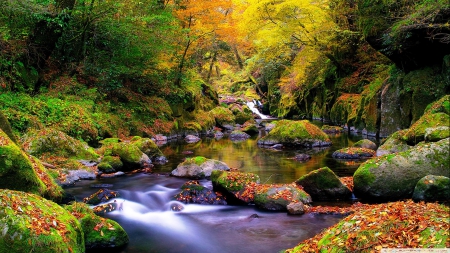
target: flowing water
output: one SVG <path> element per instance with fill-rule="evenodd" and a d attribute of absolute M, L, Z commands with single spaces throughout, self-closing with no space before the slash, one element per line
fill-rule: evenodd
<path fill-rule="evenodd" d="M 187 204 L 181 212 L 171 212 L 172 197 L 179 192 L 180 186 L 188 180 L 167 176 L 185 157 L 202 155 L 208 158 L 220 160 L 241 171 L 256 173 L 261 177 L 261 183 L 291 183 L 306 173 L 327 165 L 340 176 L 352 175 L 359 163 L 337 161 L 331 157 L 332 152 L 340 148 L 350 146 L 361 138 L 361 136 L 341 134 L 332 137 L 333 145 L 327 148 L 313 149 L 286 149 L 276 151 L 260 148 L 256 145 L 258 135 L 246 141 L 234 142 L 225 137 L 221 139 L 205 138 L 197 144 L 188 144 L 183 141 L 172 142 L 160 147 L 170 162 L 156 167 L 153 174 L 134 174 L 123 177 L 89 181 L 82 181 L 66 190 L 80 200 L 99 190 L 89 186 L 96 184 L 112 184 L 112 189 L 120 192 L 120 198 L 115 200 L 123 205 L 123 210 L 116 210 L 104 216 L 117 221 L 127 232 L 131 240 L 127 247 L 119 251 L 124 253 L 163 252 L 229 252 L 235 253 L 244 252 L 253 253 L 276 252 L 296 245 L 303 240 L 310 238 L 325 228 L 337 223 L 342 217 L 333 215 L 317 215 L 309 214 L 297 216 L 289 215 L 284 212 L 264 212 L 252 206 L 211 206 Z M 306 162 L 299 162 L 292 159 L 297 153 L 309 153 L 313 158 Z M 212 188 L 210 181 L 205 179 L 199 183 Z"/>

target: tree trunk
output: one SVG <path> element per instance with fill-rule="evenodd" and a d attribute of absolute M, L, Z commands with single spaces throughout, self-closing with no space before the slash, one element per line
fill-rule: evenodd
<path fill-rule="evenodd" d="M 207 77 L 207 81 L 208 83 L 212 74 L 213 67 L 217 57 L 217 51 L 215 51 L 211 60 L 209 69 Z"/>
<path fill-rule="evenodd" d="M 243 63 L 238 51 L 236 45 L 233 45 L 233 49 L 238 65 L 240 69 L 243 69 Z"/>

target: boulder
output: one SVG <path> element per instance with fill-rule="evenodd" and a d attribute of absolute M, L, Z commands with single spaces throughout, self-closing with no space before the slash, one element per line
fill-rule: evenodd
<path fill-rule="evenodd" d="M 401 130 L 394 133 L 380 146 L 378 148 L 376 152 L 376 156 L 381 156 L 383 155 L 395 153 L 409 150 L 412 146 L 410 146 L 403 140 L 401 138 L 407 130 Z"/>
<path fill-rule="evenodd" d="M 273 128 L 275 128 L 276 125 L 272 123 L 265 124 L 265 130 L 266 132 L 270 132 Z"/>
<path fill-rule="evenodd" d="M 207 188 L 203 186 L 197 181 L 188 181 L 180 188 L 183 190 L 174 197 L 177 201 L 185 203 L 203 204 L 222 205 L 226 205 L 227 203 L 224 197 L 219 193 Z"/>
<path fill-rule="evenodd" d="M 159 148 L 154 141 L 149 138 L 142 138 L 138 136 L 134 136 L 136 137 L 133 137 L 130 143 L 131 144 L 137 147 L 153 161 L 158 160 L 164 160 L 165 158 L 164 156 L 162 152 Z M 160 158 L 163 157 L 164 157 L 164 158 Z"/>
<path fill-rule="evenodd" d="M 430 174 L 438 176 L 450 177 L 449 146 L 450 137 L 437 142 L 431 143 L 421 143 L 410 149 L 396 154 L 390 154 L 379 157 L 373 158 L 360 165 L 354 174 L 354 192 L 356 197 L 364 199 L 396 200 L 406 198 L 411 198 L 415 187 L 418 181 L 423 177 Z"/>
<path fill-rule="evenodd" d="M 316 147 L 321 146 L 327 146 L 331 145 L 331 141 L 327 134 L 326 134 L 316 126 L 307 120 L 296 121 L 286 120 L 281 120 L 276 123 L 276 127 L 271 130 L 267 135 L 262 138 L 258 140 L 258 145 L 271 146 L 277 144 L 282 144 L 285 146 Z"/>
<path fill-rule="evenodd" d="M 235 117 L 231 110 L 227 109 L 229 108 L 221 107 L 215 107 L 214 109 L 209 112 L 213 115 L 217 125 L 225 128 L 225 126 L 230 125 L 234 125 L 235 121 Z"/>
<path fill-rule="evenodd" d="M 230 134 L 229 138 L 234 141 L 245 140 L 251 137 L 250 136 L 250 135 L 242 131 L 238 130 L 235 130 L 231 133 Z"/>
<path fill-rule="evenodd" d="M 296 181 L 296 184 L 302 186 L 305 191 L 310 194 L 313 200 L 336 200 L 338 199 L 343 200 L 350 199 L 352 194 L 349 188 L 343 184 L 339 178 L 335 174 L 332 170 L 327 167 L 324 167 L 313 171 L 303 176 Z"/>
<path fill-rule="evenodd" d="M 450 127 L 446 126 L 441 126 L 437 127 L 426 128 L 424 137 L 425 141 L 430 142 L 434 142 L 450 137 Z"/>
<path fill-rule="evenodd" d="M 201 140 L 198 136 L 192 135 L 188 135 L 184 138 L 187 143 L 195 143 L 200 141 Z"/>
<path fill-rule="evenodd" d="M 350 147 L 348 148 L 344 148 L 337 150 L 333 152 L 332 157 L 336 159 L 363 159 L 373 157 L 376 153 L 374 150 L 365 148 Z"/>
<path fill-rule="evenodd" d="M 115 221 L 97 216 L 90 207 L 82 203 L 76 203 L 68 206 L 64 207 L 75 216 L 77 217 L 84 233 L 84 240 L 86 249 L 90 250 L 99 249 L 103 249 L 112 250 L 120 248 L 128 244 L 129 238 L 125 230 Z"/>
<path fill-rule="evenodd" d="M 256 185 L 259 184 L 260 180 L 259 176 L 253 173 L 247 173 L 232 171 L 234 172 L 220 171 L 213 171 L 211 175 L 211 179 L 214 191 L 221 192 L 225 196 L 229 204 L 246 204 L 253 203 L 254 199 L 254 193 Z"/>
<path fill-rule="evenodd" d="M 290 203 L 295 202 L 309 203 L 312 201 L 310 195 L 300 188 L 295 184 L 283 184 L 281 185 L 262 185 L 256 188 L 254 196 L 254 202 L 257 207 L 264 210 L 275 211 L 286 211 L 287 207 Z"/>
<path fill-rule="evenodd" d="M 450 198 L 450 178 L 443 176 L 427 175 L 419 180 L 415 186 L 412 198 L 416 201 L 448 201 Z"/>
<path fill-rule="evenodd" d="M 53 253 L 57 252 L 61 253 L 70 251 L 80 253 L 85 251 L 85 240 L 84 242 L 82 227 L 76 217 L 57 204 L 53 202 L 36 195 L 19 191 L 0 189 L 0 230 L 0 251 L 14 253 L 32 252 L 39 253 Z"/>
<path fill-rule="evenodd" d="M 118 142 L 120 143 L 113 144 L 110 149 L 105 152 L 105 155 L 116 156 L 120 157 L 123 164 L 123 170 L 131 170 L 144 167 L 151 163 L 150 158 L 145 154 L 136 146 L 130 143 Z"/>
<path fill-rule="evenodd" d="M 95 193 L 83 199 L 83 202 L 92 205 L 98 205 L 98 204 L 106 202 L 113 198 L 119 197 L 119 193 L 117 191 L 113 191 L 105 188 L 103 189 L 101 189 Z"/>
<path fill-rule="evenodd" d="M 342 127 L 338 126 L 323 125 L 321 128 L 321 130 L 327 134 L 336 134 L 341 133 L 345 130 Z"/>
<path fill-rule="evenodd" d="M 367 139 L 364 139 L 359 141 L 355 143 L 354 143 L 352 147 L 362 148 L 369 149 L 376 151 L 377 149 L 377 145 L 373 142 L 372 141 Z"/>
<path fill-rule="evenodd" d="M 249 121 L 245 122 L 243 126 L 241 127 L 241 131 L 246 133 L 250 135 L 254 134 L 258 134 L 259 132 L 259 130 L 256 124 L 253 119 L 253 121 Z"/>
<path fill-rule="evenodd" d="M 188 178 L 194 179 L 198 179 L 212 176 L 211 175 L 212 171 L 218 170 L 223 171 L 221 170 L 227 171 L 231 169 L 223 162 L 216 160 L 210 159 L 200 156 L 190 158 L 186 158 L 186 160 L 178 165 L 176 169 L 174 169 L 171 173 L 172 176 Z"/>
<path fill-rule="evenodd" d="M 112 173 L 114 172 L 122 169 L 123 165 L 122 160 L 121 162 L 120 157 L 116 156 L 104 156 L 101 161 L 98 165 L 97 168 L 101 171 L 107 173 Z"/>
<path fill-rule="evenodd" d="M 291 203 L 287 205 L 287 210 L 289 214 L 297 215 L 306 213 L 305 212 L 305 207 L 303 203 L 301 202 L 291 202 Z"/>
<path fill-rule="evenodd" d="M 32 156 L 28 155 L 23 151 L 0 129 L 0 188 L 22 191 L 36 194 L 56 201 L 62 197 L 63 192 L 60 186 L 57 185 L 56 182 L 39 160 Z"/>

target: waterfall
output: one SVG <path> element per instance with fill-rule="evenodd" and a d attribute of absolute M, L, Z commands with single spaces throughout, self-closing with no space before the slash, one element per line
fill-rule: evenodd
<path fill-rule="evenodd" d="M 261 113 L 258 109 L 258 108 L 255 107 L 255 105 L 262 105 L 261 102 L 255 100 L 247 102 L 247 106 L 249 107 L 252 112 L 260 116 L 261 119 L 269 119 L 270 117 Z"/>

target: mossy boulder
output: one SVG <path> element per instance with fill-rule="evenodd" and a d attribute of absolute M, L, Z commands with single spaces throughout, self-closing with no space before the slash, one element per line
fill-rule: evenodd
<path fill-rule="evenodd" d="M 359 141 L 355 143 L 354 143 L 352 147 L 363 148 L 370 149 L 375 151 L 377 150 L 377 146 L 373 141 L 366 139 L 364 139 Z"/>
<path fill-rule="evenodd" d="M 250 135 L 242 131 L 239 130 L 235 130 L 231 132 L 229 138 L 234 141 L 245 140 L 251 137 L 250 136 Z"/>
<path fill-rule="evenodd" d="M 93 194 L 83 199 L 83 202 L 92 205 L 98 205 L 98 204 L 106 202 L 113 198 L 119 197 L 120 196 L 118 192 L 104 188 L 99 190 Z"/>
<path fill-rule="evenodd" d="M 251 135 L 254 134 L 258 134 L 259 132 L 259 130 L 257 126 L 255 121 L 253 120 L 251 121 L 249 121 L 245 122 L 241 128 L 241 131 Z"/>
<path fill-rule="evenodd" d="M 450 178 L 443 176 L 427 175 L 419 180 L 415 186 L 412 198 L 416 201 L 448 201 L 450 198 Z"/>
<path fill-rule="evenodd" d="M 0 130 L 3 130 L 4 133 L 8 135 L 8 136 L 13 142 L 17 143 L 17 140 L 13 133 L 13 132 L 8 120 L 1 110 L 0 111 Z"/>
<path fill-rule="evenodd" d="M 112 220 L 103 218 L 95 214 L 93 210 L 90 207 L 83 203 L 75 203 L 64 207 L 76 217 L 77 217 L 84 233 L 84 240 L 86 249 L 118 249 L 128 244 L 129 238 L 125 230 L 116 222 Z"/>
<path fill-rule="evenodd" d="M 221 107 L 215 107 L 214 109 L 210 111 L 210 112 L 213 116 L 216 122 L 216 125 L 221 126 L 230 125 L 234 125 L 235 121 L 235 117 L 231 110 L 227 109 L 229 108 Z"/>
<path fill-rule="evenodd" d="M 311 196 L 303 190 L 294 184 L 286 184 L 284 185 L 268 185 L 265 187 L 258 187 L 255 192 L 254 198 L 254 202 L 257 207 L 264 210 L 275 211 L 286 211 L 289 204 L 293 202 L 301 202 L 305 204 L 311 202 Z"/>
<path fill-rule="evenodd" d="M 123 165 L 122 161 L 121 161 L 120 157 L 116 156 L 104 156 L 101 161 L 97 166 L 99 170 L 103 172 L 108 173 L 114 172 L 122 169 Z"/>
<path fill-rule="evenodd" d="M 438 176 L 450 177 L 449 145 L 450 138 L 432 143 L 421 143 L 417 145 L 409 150 L 393 154 L 384 155 L 380 157 L 373 158 L 360 165 L 354 174 L 354 193 L 358 198 L 374 200 L 374 199 L 387 200 L 396 200 L 406 198 L 411 198 L 415 187 L 418 181 L 423 177 L 430 174 Z"/>
<path fill-rule="evenodd" d="M 400 152 L 406 151 L 413 147 L 409 145 L 405 142 L 407 141 L 402 140 L 402 137 L 406 131 L 407 130 L 398 130 L 400 131 L 395 132 L 390 136 L 389 136 L 383 144 L 379 146 L 376 152 L 376 155 L 379 156 Z"/>
<path fill-rule="evenodd" d="M 439 100 L 429 105 L 422 116 L 405 132 L 401 138 L 409 144 L 414 145 L 424 140 L 425 140 L 426 129 L 444 126 L 448 127 L 450 123 L 450 95 L 446 95 Z"/>
<path fill-rule="evenodd" d="M 365 148 L 355 147 L 347 147 L 349 148 L 344 148 L 337 150 L 333 152 L 332 157 L 336 159 L 364 159 L 372 157 L 377 153 L 374 150 Z"/>
<path fill-rule="evenodd" d="M 2 189 L 0 192 L 0 232 L 0 252 L 21 253 L 25 252 L 48 253 L 69 253 L 67 252 L 80 253 L 85 252 L 85 244 L 82 227 L 77 219 L 63 208 L 55 203 L 33 194 L 17 191 Z"/>
<path fill-rule="evenodd" d="M 22 191 L 32 193 L 54 200 L 58 200 L 62 195 L 62 191 L 61 187 L 57 185 L 55 181 L 38 159 L 28 155 L 23 151 L 0 129 L 0 188 Z"/>
<path fill-rule="evenodd" d="M 162 156 L 164 156 L 162 152 L 156 144 L 149 138 L 142 138 L 138 136 L 134 136 L 130 143 L 131 144 L 137 147 L 145 154 L 151 159 L 154 160 Z"/>
<path fill-rule="evenodd" d="M 188 158 L 183 162 L 178 165 L 176 169 L 174 169 L 171 173 L 172 176 L 188 178 L 194 179 L 198 179 L 208 177 L 210 177 L 212 172 L 216 170 L 225 171 L 230 170 L 229 166 L 223 162 L 217 160 L 211 159 L 206 158 L 201 156 L 196 157 Z"/>
<path fill-rule="evenodd" d="M 346 187 L 331 169 L 327 167 L 324 167 L 313 171 L 303 176 L 296 181 L 296 184 L 302 186 L 305 191 L 310 194 L 313 200 L 335 200 L 339 199 L 341 200 L 350 199 L 352 194 L 348 187 Z"/>
<path fill-rule="evenodd" d="M 334 134 L 341 133 L 345 130 L 342 127 L 338 126 L 323 125 L 321 128 L 321 130 L 327 134 Z"/>
<path fill-rule="evenodd" d="M 441 126 L 437 127 L 427 128 L 425 130 L 425 135 L 424 137 L 426 142 L 434 142 L 450 137 L 450 127 L 446 126 Z"/>
<path fill-rule="evenodd" d="M 184 184 L 181 188 L 181 192 L 174 196 L 175 200 L 185 203 L 203 204 L 222 205 L 226 205 L 227 203 L 225 199 L 221 194 L 201 185 L 198 181 L 194 180 L 193 181 L 189 181 Z"/>
<path fill-rule="evenodd" d="M 211 175 L 211 179 L 213 186 L 214 190 L 222 193 L 226 197 L 228 204 L 246 204 L 253 203 L 254 197 L 255 188 L 260 182 L 259 176 L 253 173 L 247 173 L 232 171 L 213 171 Z"/>
<path fill-rule="evenodd" d="M 28 132 L 22 138 L 23 147 L 26 152 L 30 154 L 38 157 L 48 153 L 52 156 L 55 156 L 67 158 L 74 158 L 82 160 L 96 160 L 100 156 L 95 152 L 93 148 L 89 147 L 86 143 L 73 138 L 61 131 L 49 128 L 42 130 L 32 130 Z"/>
<path fill-rule="evenodd" d="M 310 147 L 327 146 L 331 145 L 331 141 L 328 135 L 326 134 L 316 126 L 307 120 L 296 121 L 286 120 L 282 120 L 277 122 L 275 127 L 265 136 L 258 140 L 258 145 L 271 146 L 277 144 L 281 144 L 285 146 L 293 146 Z"/>
<path fill-rule="evenodd" d="M 147 166 L 148 164 L 152 164 L 150 158 L 140 150 L 137 146 L 130 143 L 121 142 L 114 144 L 105 153 L 105 155 L 116 156 L 120 157 L 120 159 L 123 164 L 123 170 L 131 170 Z"/>

